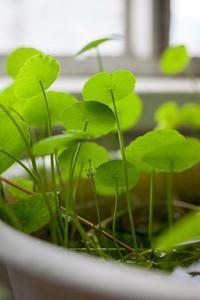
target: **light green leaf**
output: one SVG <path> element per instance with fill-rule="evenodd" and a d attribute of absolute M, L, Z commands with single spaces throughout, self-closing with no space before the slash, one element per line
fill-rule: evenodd
<path fill-rule="evenodd" d="M 126 186 L 124 173 L 123 164 L 122 160 L 111 160 L 100 165 L 97 169 L 95 177 L 95 181 L 97 185 L 103 186 L 106 188 L 107 192 L 111 194 L 115 194 L 116 192 L 116 186 L 118 182 L 119 193 L 120 192 L 121 193 L 125 191 Z M 127 162 L 127 167 L 129 186 L 130 188 L 134 186 L 137 182 L 139 178 L 139 173 L 138 171 L 131 163 Z"/>
<path fill-rule="evenodd" d="M 180 141 L 169 145 L 160 146 L 147 153 L 144 157 L 144 161 L 148 163 L 151 167 L 160 171 L 164 171 L 169 172 L 171 171 L 176 172 L 180 172 L 189 168 L 196 164 L 200 161 L 200 144 L 198 140 L 192 139 L 185 139 L 184 141 Z"/>
<path fill-rule="evenodd" d="M 95 40 L 85 45 L 81 50 L 77 52 L 75 56 L 78 56 L 88 51 L 98 47 L 100 45 L 108 41 L 110 41 L 114 40 L 119 39 L 119 37 L 114 35 L 112 36 L 111 34 L 111 36 L 100 39 Z"/>
<path fill-rule="evenodd" d="M 81 146 L 79 154 L 77 161 L 76 166 L 74 177 L 78 177 L 80 176 L 87 179 L 87 175 L 89 167 L 89 159 L 91 162 L 92 168 L 96 169 L 95 168 L 102 163 L 108 160 L 109 158 L 108 151 L 102 146 L 92 142 L 86 142 L 81 145 Z M 61 169 L 62 173 L 64 173 L 66 177 L 67 176 L 68 176 L 70 168 L 70 163 L 73 156 L 75 149 L 71 148 L 66 150 L 59 156 L 59 165 Z"/>
<path fill-rule="evenodd" d="M 47 114 L 46 107 L 44 99 L 42 95 L 39 95 L 35 97 L 28 100 L 25 106 L 23 113 L 22 112 L 23 117 L 32 128 L 46 128 L 47 126 Z M 67 93 L 55 91 L 47 91 L 46 93 L 47 95 L 50 114 L 51 118 L 51 122 L 53 126 L 62 124 L 61 115 L 62 111 L 68 108 L 77 101 L 75 97 L 72 95 Z"/>
<path fill-rule="evenodd" d="M 176 102 L 171 101 L 163 104 L 156 110 L 154 117 L 158 124 L 157 127 L 157 129 L 172 129 L 178 127 L 180 123 L 180 111 L 179 107 L 176 103 Z"/>
<path fill-rule="evenodd" d="M 20 223 L 24 232 L 28 233 L 32 233 L 37 231 L 47 224 L 49 223 L 50 219 L 49 211 L 48 210 L 43 197 L 41 194 L 35 194 L 37 195 L 30 196 L 25 199 L 21 200 L 18 200 L 16 203 L 12 204 L 4 204 L 0 206 L 0 219 L 13 226 L 12 222 L 6 212 L 8 208 L 12 211 Z M 54 213 L 56 210 L 56 208 L 54 196 L 51 192 L 46 195 L 51 206 Z"/>
<path fill-rule="evenodd" d="M 13 183 L 18 185 L 23 188 L 24 188 L 30 191 L 33 191 L 33 185 L 34 185 L 33 181 L 22 178 L 16 178 L 12 180 Z M 21 199 L 25 197 L 27 197 L 27 193 L 23 192 L 23 191 L 16 188 L 10 185 L 8 185 L 7 188 L 8 191 L 14 196 Z"/>
<path fill-rule="evenodd" d="M 39 55 L 34 56 L 24 63 L 23 67 L 20 70 L 16 78 L 14 85 L 14 91 L 17 96 L 23 98 L 29 98 L 33 97 L 42 93 L 40 82 L 41 81 L 45 90 L 55 81 L 58 75 L 59 70 L 59 66 L 58 61 L 49 56 Z"/>
<path fill-rule="evenodd" d="M 112 102 L 112 98 L 111 91 L 111 89 L 115 100 L 119 100 L 126 97 L 127 96 L 133 92 L 135 85 L 136 80 L 134 75 L 129 71 L 125 70 L 119 70 L 113 73 L 103 72 L 98 73 L 90 78 L 85 84 L 82 92 L 84 100 L 90 100 L 88 101 L 94 100 L 99 101 L 104 103 L 108 103 Z"/>
<path fill-rule="evenodd" d="M 87 122 L 86 132 L 95 138 L 100 136 L 106 134 L 112 130 L 115 124 L 115 118 L 113 113 L 111 109 L 106 105 L 96 101 L 92 101 L 86 102 L 82 101 L 82 102 L 77 103 L 68 108 L 64 110 L 62 117 L 64 126 L 69 130 L 72 129 L 79 130 L 83 130 Z"/>
<path fill-rule="evenodd" d="M 19 132 L 14 124 L 6 114 L 1 110 L 0 111 L 0 129 L 1 127 L 0 134 L 0 174 L 10 167 L 14 162 L 12 159 L 7 156 L 8 155 L 3 154 L 1 150 L 5 150 L 11 154 L 16 158 L 20 158 L 20 157 L 26 149 L 25 144 Z M 11 113 L 24 134 L 27 138 L 27 140 L 30 140 L 30 136 L 28 128 L 26 123 L 19 118 L 15 113 Z"/>
<path fill-rule="evenodd" d="M 23 109 L 24 100 L 17 97 L 16 96 L 14 92 L 14 87 L 12 83 L 11 85 L 4 89 L 0 94 L 0 102 L 1 104 L 6 105 L 6 107 L 14 109 L 16 111 L 21 114 L 21 113 Z"/>
<path fill-rule="evenodd" d="M 6 62 L 6 66 L 7 72 L 11 77 L 16 78 L 17 75 L 20 69 L 24 64 L 27 60 L 36 55 L 41 54 L 42 54 L 42 52 L 36 49 L 32 48 L 20 47 L 11 52 L 7 57 Z"/>
<path fill-rule="evenodd" d="M 141 98 L 138 95 L 134 94 L 129 94 L 128 96 L 121 100 L 116 102 L 117 109 L 120 123 L 121 129 L 121 130 L 125 131 L 133 127 L 138 121 L 142 113 L 142 108 L 143 106 Z M 110 102 L 109 106 L 114 112 L 113 104 L 111 103 Z M 117 131 L 117 126 L 115 126 L 115 131 Z"/>
<path fill-rule="evenodd" d="M 171 46 L 167 48 L 166 49 L 163 53 L 160 59 L 160 65 L 161 71 L 167 75 L 173 75 L 178 74 L 185 70 L 188 65 L 190 62 L 190 57 L 188 54 L 186 47 L 184 45 L 181 45 L 177 46 Z"/>
<path fill-rule="evenodd" d="M 141 171 L 146 172 L 150 172 L 152 171 L 152 167 L 145 161 L 144 160 L 144 156 L 155 149 L 159 148 L 165 145 L 170 147 L 170 144 L 172 144 L 176 142 L 183 141 L 185 138 L 175 130 L 171 129 L 165 129 L 161 130 L 151 131 L 137 138 L 127 146 L 125 150 L 127 158 L 127 160 L 131 162 Z"/>
<path fill-rule="evenodd" d="M 180 111 L 180 118 L 181 124 L 186 125 L 187 125 L 191 126 L 195 128 L 199 128 L 200 126 L 200 106 L 199 104 L 191 103 L 185 103 L 187 104 L 183 105 Z"/>
<path fill-rule="evenodd" d="M 176 224 L 175 223 L 171 229 L 169 229 L 160 235 L 155 242 L 155 249 L 171 250 L 172 248 L 176 247 L 180 244 L 183 243 L 188 242 L 195 239 L 200 239 L 200 212 L 192 212 L 181 218 Z"/>
<path fill-rule="evenodd" d="M 52 153 L 56 150 L 60 151 L 74 146 L 75 145 L 79 142 L 87 138 L 88 138 L 88 136 L 85 132 L 81 131 L 75 131 L 73 132 L 69 132 L 65 134 L 62 134 L 46 138 L 42 140 L 41 140 L 35 144 L 34 145 L 32 149 L 35 156 L 44 156 Z"/>

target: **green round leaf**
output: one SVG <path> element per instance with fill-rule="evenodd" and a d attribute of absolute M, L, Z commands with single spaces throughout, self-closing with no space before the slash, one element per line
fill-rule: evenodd
<path fill-rule="evenodd" d="M 200 105 L 198 104 L 192 103 L 188 103 L 184 105 L 183 105 L 180 111 L 180 116 L 181 124 L 186 125 L 187 125 L 191 126 L 195 128 L 199 128 L 200 126 Z"/>
<path fill-rule="evenodd" d="M 176 172 L 180 172 L 187 169 L 191 168 L 193 165 L 197 164 L 200 160 L 200 144 L 198 140 L 192 139 L 186 139 L 186 140 L 173 143 L 174 144 L 167 145 L 160 147 L 160 146 L 149 152 L 144 156 L 144 160 L 153 168 L 160 171 L 170 172 L 171 171 Z"/>
<path fill-rule="evenodd" d="M 125 131 L 133 127 L 138 121 L 142 113 L 142 101 L 141 99 L 138 95 L 134 94 L 129 94 L 128 96 L 121 100 L 116 102 L 117 109 L 120 123 L 121 129 L 121 130 Z M 111 103 L 110 102 L 109 106 L 114 112 L 113 104 Z M 115 124 L 115 131 L 117 131 L 117 127 Z"/>
<path fill-rule="evenodd" d="M 79 142 L 88 137 L 86 133 L 81 131 L 79 131 L 74 132 L 69 132 L 67 133 L 49 137 L 39 141 L 38 143 L 34 144 L 33 148 L 32 148 L 34 156 L 42 156 L 54 153 L 55 150 L 63 150 L 72 147 L 78 143 Z"/>
<path fill-rule="evenodd" d="M 156 111 L 154 117 L 158 124 L 157 127 L 157 129 L 169 129 L 176 128 L 180 123 L 180 111 L 179 107 L 175 102 L 171 101 L 169 102 L 167 102 L 160 106 L 159 107 Z"/>
<path fill-rule="evenodd" d="M 82 102 L 77 103 L 68 108 L 64 110 L 62 117 L 63 119 L 63 123 L 67 130 L 73 129 L 76 130 L 83 130 L 87 122 L 86 132 L 95 138 L 100 136 L 106 134 L 112 130 L 115 124 L 115 118 L 113 113 L 111 109 L 106 105 L 96 101 L 92 101 L 86 102 L 82 101 Z"/>
<path fill-rule="evenodd" d="M 4 151 L 8 152 L 16 158 L 18 158 L 25 152 L 26 148 L 25 144 L 18 130 L 14 124 L 6 114 L 1 110 L 0 111 L 0 129 L 1 127 L 0 134 L 0 174 L 10 167 L 14 162 L 13 159 L 9 158 L 7 155 L 3 154 L 1 150 L 6 150 Z M 12 113 L 12 115 L 26 137 L 28 141 L 29 139 L 30 141 L 30 136 L 28 128 L 26 123 L 19 118 L 16 114 Z"/>
<path fill-rule="evenodd" d="M 100 165 L 97 169 L 95 177 L 95 181 L 97 185 L 104 186 L 108 192 L 114 194 L 116 193 L 116 187 L 118 182 L 119 193 L 120 192 L 121 193 L 125 191 L 126 185 L 122 160 L 112 160 L 104 163 Z M 134 186 L 137 182 L 139 178 L 139 173 L 138 171 L 131 163 L 127 162 L 128 179 L 130 188 Z"/>
<path fill-rule="evenodd" d="M 125 150 L 127 158 L 127 160 L 133 163 L 140 171 L 147 172 L 151 172 L 153 168 L 145 161 L 144 160 L 144 156 L 155 149 L 159 148 L 166 145 L 168 148 L 173 143 L 185 140 L 184 136 L 178 133 L 178 131 L 171 129 L 165 129 L 161 130 L 151 131 L 137 138 L 127 146 Z"/>
<path fill-rule="evenodd" d="M 94 100 L 99 101 L 104 103 L 108 103 L 112 102 L 112 98 L 111 91 L 112 89 L 113 95 L 115 100 L 119 100 L 126 97 L 127 96 L 131 93 L 133 92 L 135 85 L 136 80 L 134 75 L 129 71 L 125 70 L 120 70 L 113 73 L 102 72 L 98 73 L 90 78 L 85 84 L 82 92 L 84 100 L 90 100 L 88 101 Z"/>
<path fill-rule="evenodd" d="M 49 211 L 48 210 L 43 197 L 41 194 L 35 194 L 37 195 L 29 196 L 22 200 L 18 200 L 16 203 L 12 204 L 3 204 L 0 208 L 0 219 L 2 219 L 7 223 L 13 225 L 12 222 L 6 212 L 7 210 L 11 210 L 19 221 L 21 225 L 24 232 L 28 233 L 32 233 L 37 231 L 43 227 L 45 225 L 49 223 L 50 219 Z M 51 205 L 53 212 L 57 211 L 56 210 L 54 195 L 51 193 L 49 193 L 45 195 L 48 199 L 50 205 Z"/>
<path fill-rule="evenodd" d="M 59 70 L 59 66 L 58 61 L 49 56 L 41 55 L 34 56 L 24 63 L 23 67 L 20 70 L 17 76 L 14 84 L 14 88 L 15 94 L 19 97 L 25 98 L 29 98 L 33 97 L 42 93 L 40 82 L 41 81 L 45 90 L 55 81 L 58 75 Z"/>
<path fill-rule="evenodd" d="M 23 117 L 32 128 L 47 128 L 47 114 L 46 107 L 43 95 L 39 95 L 35 97 L 28 100 L 25 106 L 24 110 L 22 114 Z M 55 91 L 47 91 L 46 93 L 47 95 L 50 114 L 51 118 L 51 122 L 53 126 L 62 124 L 61 114 L 65 109 L 69 107 L 77 101 L 75 97 L 72 95 L 67 93 Z"/>
<path fill-rule="evenodd" d="M 23 110 L 23 106 L 24 102 L 23 99 L 17 98 L 14 92 L 13 84 L 11 84 L 11 85 L 4 89 L 0 94 L 0 103 L 6 106 L 7 107 L 14 109 L 16 111 L 21 114 L 22 110 Z"/>
<path fill-rule="evenodd" d="M 17 75 L 20 69 L 24 64 L 27 60 L 36 55 L 41 54 L 42 54 L 42 52 L 36 49 L 32 48 L 20 47 L 11 52 L 8 56 L 6 60 L 6 66 L 7 72 L 11 77 L 16 78 Z"/>
<path fill-rule="evenodd" d="M 86 142 L 82 144 L 80 149 L 79 154 L 76 165 L 74 177 L 79 177 L 87 178 L 88 171 L 89 167 L 89 159 L 91 162 L 92 168 L 94 169 L 99 165 L 109 159 L 108 151 L 102 146 L 92 142 Z M 59 156 L 59 165 L 61 169 L 62 173 L 64 173 L 66 177 L 67 176 L 68 176 L 70 168 L 70 163 L 73 156 L 75 149 L 71 148 L 66 150 Z"/>
<path fill-rule="evenodd" d="M 161 71 L 167 75 L 174 75 L 180 73 L 185 70 L 185 69 L 188 65 L 190 62 L 190 58 L 187 51 L 186 47 L 184 45 L 180 45 L 178 46 L 170 47 L 166 48 L 166 49 L 163 53 L 160 60 L 160 65 Z"/>

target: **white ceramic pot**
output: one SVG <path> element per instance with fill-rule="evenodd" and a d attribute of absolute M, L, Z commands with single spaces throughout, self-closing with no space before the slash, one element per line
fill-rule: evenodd
<path fill-rule="evenodd" d="M 98 300 L 102 299 L 109 300 L 192 300 L 200 300 L 200 283 L 182 280 L 177 278 L 171 277 L 163 273 L 135 268 L 131 268 L 124 265 L 112 262 L 104 262 L 103 260 L 63 249 L 33 237 L 29 236 L 17 231 L 4 223 L 0 221 L 0 269 L 4 268 L 3 275 L 7 274 L 6 279 L 11 287 L 16 300 Z M 11 178 L 23 175 L 22 169 L 14 165 L 11 169 L 6 172 L 5 177 Z"/>
<path fill-rule="evenodd" d="M 200 290 L 200 284 L 196 282 L 186 282 L 176 278 L 169 277 L 166 275 L 151 271 L 128 267 L 123 265 L 111 262 L 105 262 L 100 259 L 96 259 L 91 257 L 66 250 L 17 231 L 4 223 L 0 221 L 0 260 L 6 267 L 11 286 L 16 300 L 98 300 L 102 299 L 131 300 L 199 300 Z"/>

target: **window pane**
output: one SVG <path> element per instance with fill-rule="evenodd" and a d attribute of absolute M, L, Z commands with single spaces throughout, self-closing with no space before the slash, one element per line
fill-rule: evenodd
<path fill-rule="evenodd" d="M 200 36 L 199 32 L 200 26 L 200 0 L 171 0 L 171 15 L 170 38 L 170 44 L 185 44 L 188 48 L 192 56 L 200 56 Z"/>
<path fill-rule="evenodd" d="M 0 54 L 21 45 L 27 45 L 35 47 L 53 54 L 59 54 L 72 55 L 88 42 L 94 39 L 102 37 L 111 34 L 119 34 L 123 35 L 125 31 L 124 16 L 124 7 L 125 1 L 121 0 L 0 0 Z M 124 42 L 116 41 L 102 47 L 102 53 L 105 55 L 118 55 L 122 53 L 124 49 Z"/>

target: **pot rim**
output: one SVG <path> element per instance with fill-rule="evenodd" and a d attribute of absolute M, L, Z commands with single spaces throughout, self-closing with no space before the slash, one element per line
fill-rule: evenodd
<path fill-rule="evenodd" d="M 0 260 L 9 266 L 16 268 L 24 272 L 29 275 L 33 275 L 38 277 L 43 280 L 57 283 L 62 286 L 69 286 L 74 288 L 79 291 L 83 290 L 118 297 L 122 299 L 132 299 L 133 296 L 144 299 L 175 299 L 186 300 L 199 299 L 200 287 L 199 283 L 189 281 L 185 282 L 179 278 L 170 277 L 163 273 L 159 272 L 136 268 L 131 268 L 116 262 L 104 261 L 99 258 L 90 257 L 84 254 L 80 254 L 54 245 L 34 237 L 30 236 L 18 231 L 1 221 L 0 222 L 0 239 L 1 243 L 0 250 Z"/>

